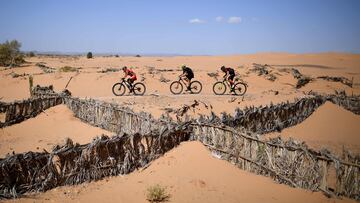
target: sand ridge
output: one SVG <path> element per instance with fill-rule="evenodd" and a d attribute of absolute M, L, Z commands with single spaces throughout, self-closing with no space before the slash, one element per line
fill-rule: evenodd
<path fill-rule="evenodd" d="M 237 107 L 242 108 L 253 105 L 257 106 L 288 101 L 305 96 L 307 92 L 330 93 L 343 90 L 350 94 L 360 94 L 360 54 L 330 53 L 312 54 L 266 53 L 225 56 L 188 56 L 166 57 L 104 57 L 96 56 L 92 60 L 81 57 L 54 57 L 42 56 L 25 59 L 31 63 L 19 68 L 8 69 L 0 68 L 0 101 L 8 101 L 29 98 L 28 76 L 13 78 L 11 73 L 33 75 L 35 85 L 53 85 L 56 91 L 61 91 L 71 77 L 73 77 L 68 87 L 74 96 L 84 98 L 94 98 L 123 105 L 138 111 L 146 111 L 158 117 L 169 109 L 178 109 L 185 105 L 191 105 L 196 99 L 202 105 L 190 112 L 193 117 L 213 111 L 218 114 L 224 111 L 232 114 Z M 28 202 L 39 201 L 91 201 L 146 202 L 144 192 L 148 186 L 157 183 L 167 186 L 172 195 L 171 202 L 294 202 L 328 202 L 341 201 L 337 199 L 327 199 L 322 193 L 315 193 L 274 183 L 271 179 L 244 172 L 224 161 L 215 159 L 205 147 L 196 142 L 181 143 L 181 145 L 154 162 L 146 169 L 125 176 L 109 178 L 97 182 L 70 187 L 60 187 L 42 194 L 16 200 Z M 81 144 L 90 142 L 92 138 L 101 134 L 112 134 L 101 129 L 90 126 L 73 117 L 72 113 L 64 104 L 49 109 L 37 116 L 15 125 L 0 129 L 0 156 L 13 151 L 17 152 L 50 150 L 54 144 L 61 143 L 67 136 Z M 325 146 L 339 152 L 343 145 L 355 151 L 359 149 L 359 117 L 333 104 L 326 103 L 302 123 L 285 130 L 280 134 L 286 138 L 290 135 L 295 138 L 306 141 L 312 147 Z M 101 72 L 107 68 L 112 67 L 119 68 L 124 65 L 133 66 L 139 78 L 147 87 L 146 95 L 141 97 L 129 95 L 118 97 L 113 96 L 111 86 L 123 76 L 122 72 Z M 239 73 L 239 77 L 248 84 L 248 91 L 243 98 L 231 95 L 215 96 L 212 91 L 212 84 L 223 76 L 218 69 L 221 65 L 231 66 Z M 179 95 L 171 95 L 168 82 L 160 82 L 161 76 L 173 82 L 181 72 L 178 66 L 184 63 L 195 70 L 195 78 L 203 83 L 203 92 L 198 95 L 185 94 Z M 291 74 L 282 72 L 281 69 L 296 67 L 302 74 L 314 77 L 326 75 L 352 78 L 354 82 L 353 88 L 339 83 L 320 80 L 316 80 L 299 89 L 295 88 L 296 81 Z M 269 64 L 272 72 L 278 78 L 273 82 L 251 71 L 252 63 Z M 46 65 L 57 69 L 54 73 L 44 73 L 35 64 L 43 61 Z M 59 69 L 64 66 L 70 66 L 79 68 L 77 72 L 60 72 Z M 221 75 L 216 79 L 207 74 L 216 72 Z M 204 103 L 210 108 L 204 108 Z M 155 69 L 155 73 L 150 72 Z"/>
<path fill-rule="evenodd" d="M 301 189 L 292 188 L 286 185 L 278 184 L 274 182 L 269 178 L 252 174 L 238 169 L 233 165 L 227 162 L 211 156 L 211 152 L 199 142 L 193 142 L 183 142 L 179 146 L 168 152 L 162 157 L 154 161 L 148 168 L 139 170 L 128 175 L 108 178 L 100 181 L 68 187 L 61 187 L 36 195 L 14 200 L 10 202 L 42 202 L 50 200 L 55 202 L 59 201 L 74 202 L 146 202 L 146 190 L 150 185 L 159 184 L 166 187 L 171 196 L 169 202 L 259 202 L 356 202 L 348 199 L 329 199 L 319 192 L 312 192 Z"/>
<path fill-rule="evenodd" d="M 69 137 L 75 142 L 82 144 L 85 144 L 91 142 L 93 138 L 102 134 L 113 135 L 113 133 L 107 131 L 82 122 L 80 119 L 74 117 L 73 113 L 64 105 L 57 105 L 59 106 L 52 107 L 46 110 L 34 118 L 31 118 L 20 123 L 0 129 L 0 157 L 5 157 L 5 154 L 14 152 L 19 153 L 30 151 L 36 151 L 40 152 L 44 149 L 50 152 L 55 145 L 64 143 L 64 140 Z"/>
<path fill-rule="evenodd" d="M 284 139 L 289 139 L 289 137 L 306 142 L 310 146 L 317 149 L 326 148 L 341 154 L 343 149 L 343 148 L 350 149 L 354 153 L 360 153 L 360 116 L 354 114 L 330 102 L 327 102 L 319 107 L 313 114 L 298 125 L 285 129 L 280 133 L 269 133 L 266 137 L 274 137 L 280 135 Z"/>

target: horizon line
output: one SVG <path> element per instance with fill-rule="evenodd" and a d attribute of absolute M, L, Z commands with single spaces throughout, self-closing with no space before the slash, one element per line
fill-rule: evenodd
<path fill-rule="evenodd" d="M 309 52 L 298 52 L 276 51 L 261 51 L 246 53 L 241 53 L 219 54 L 193 54 L 171 53 L 139 53 L 135 53 L 113 52 L 105 52 L 83 51 L 42 51 L 28 50 L 24 50 L 20 52 L 22 52 L 26 53 L 33 52 L 36 54 L 41 55 L 71 55 L 69 56 L 78 55 L 85 55 L 89 52 L 90 52 L 95 56 L 116 56 L 114 55 L 123 56 L 138 56 L 136 55 L 145 56 L 199 56 L 224 56 L 243 55 L 264 54 L 300 54 L 298 55 L 305 54 L 350 54 L 359 55 L 360 53 L 360 52 L 344 51 L 331 51 Z"/>

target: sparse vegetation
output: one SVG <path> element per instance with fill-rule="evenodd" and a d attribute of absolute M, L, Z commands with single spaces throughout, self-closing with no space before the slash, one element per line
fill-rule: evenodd
<path fill-rule="evenodd" d="M 11 40 L 13 41 L 6 41 L 5 43 L 1 44 L 0 45 L 0 66 L 7 66 L 11 67 L 14 66 L 18 66 L 23 63 L 25 63 L 23 53 L 22 55 L 20 51 L 21 43 L 16 40 Z"/>
<path fill-rule="evenodd" d="M 217 72 L 211 72 L 206 74 L 210 77 L 214 77 L 216 80 L 218 76 L 219 78 L 219 73 Z"/>
<path fill-rule="evenodd" d="M 32 97 L 33 90 L 32 92 L 33 86 L 33 77 L 31 74 L 29 77 L 29 88 L 30 94 Z"/>
<path fill-rule="evenodd" d="M 69 66 L 66 66 L 62 67 L 58 70 L 61 72 L 77 72 L 78 70 L 78 68 Z"/>
<path fill-rule="evenodd" d="M 30 74 L 22 73 L 24 74 L 19 74 L 14 72 L 10 72 L 12 73 L 8 74 L 12 76 L 12 78 L 24 77 Z"/>
<path fill-rule="evenodd" d="M 119 72 L 120 70 L 121 69 L 111 68 L 107 68 L 104 70 L 98 71 L 98 73 L 102 73 L 113 72 Z"/>
<path fill-rule="evenodd" d="M 304 86 L 313 80 L 311 79 L 313 78 L 311 78 L 307 76 L 301 76 L 300 80 L 299 78 L 296 85 L 297 90 L 298 89 Z"/>
<path fill-rule="evenodd" d="M 137 54 L 139 55 L 134 56 L 137 57 L 141 57 L 141 55 Z"/>
<path fill-rule="evenodd" d="M 39 68 L 43 70 L 44 73 L 53 73 L 55 70 L 55 68 L 49 67 L 45 65 L 45 63 L 40 62 L 35 64 L 35 65 L 39 67 Z"/>
<path fill-rule="evenodd" d="M 26 55 L 29 57 L 35 57 L 35 53 L 31 51 L 32 52 L 30 52 Z"/>
<path fill-rule="evenodd" d="M 92 52 L 88 52 L 87 55 L 88 60 L 89 59 L 94 57 L 93 56 Z"/>
<path fill-rule="evenodd" d="M 120 56 L 116 54 L 115 57 L 119 57 Z"/>
<path fill-rule="evenodd" d="M 160 80 L 159 78 L 160 82 L 162 82 L 166 83 L 170 82 L 170 80 L 166 78 L 162 75 L 161 74 Z"/>
<path fill-rule="evenodd" d="M 157 185 L 152 186 L 147 189 L 147 200 L 151 202 L 162 202 L 167 201 L 170 197 L 170 195 L 166 192 L 166 188 L 159 185 L 160 184 L 155 184 Z"/>

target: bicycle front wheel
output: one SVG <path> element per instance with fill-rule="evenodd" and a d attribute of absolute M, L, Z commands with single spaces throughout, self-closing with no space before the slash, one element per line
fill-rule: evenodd
<path fill-rule="evenodd" d="M 226 85 L 222 82 L 219 81 L 217 82 L 213 85 L 213 92 L 217 95 L 221 95 L 225 94 L 226 90 Z"/>
<path fill-rule="evenodd" d="M 112 88 L 112 91 L 115 96 L 122 96 L 125 92 L 126 88 L 124 84 L 120 83 L 115 83 Z"/>
<path fill-rule="evenodd" d="M 183 89 L 183 85 L 178 81 L 175 81 L 171 83 L 170 86 L 170 90 L 172 93 L 177 95 L 178 94 L 182 93 Z"/>

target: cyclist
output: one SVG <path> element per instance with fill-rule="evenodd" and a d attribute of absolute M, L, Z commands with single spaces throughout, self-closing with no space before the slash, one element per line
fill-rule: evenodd
<path fill-rule="evenodd" d="M 123 70 L 125 74 L 123 78 L 121 79 L 124 79 L 129 76 L 129 79 L 128 77 L 127 81 L 129 84 L 131 88 L 129 88 L 131 93 L 133 90 L 132 85 L 135 80 L 137 80 L 136 74 L 135 73 L 132 69 L 128 68 L 125 66 L 121 69 Z"/>
<path fill-rule="evenodd" d="M 194 74 L 191 68 L 187 67 L 186 65 L 182 65 L 181 68 L 182 68 L 183 74 L 182 73 L 179 77 L 183 79 L 184 79 L 186 86 L 187 84 L 187 90 L 185 91 L 190 91 L 190 83 L 192 78 L 194 78 Z"/>
<path fill-rule="evenodd" d="M 233 68 L 223 66 L 221 67 L 221 71 L 222 71 L 226 74 L 222 77 L 225 79 L 226 78 L 229 82 L 231 86 L 231 92 L 234 91 L 234 86 L 233 88 L 234 82 L 235 72 Z"/>

